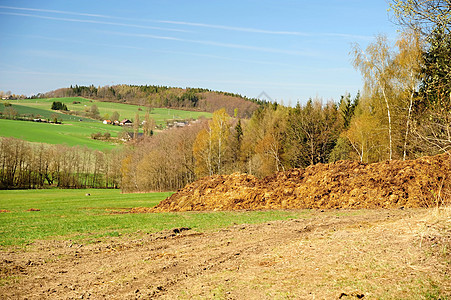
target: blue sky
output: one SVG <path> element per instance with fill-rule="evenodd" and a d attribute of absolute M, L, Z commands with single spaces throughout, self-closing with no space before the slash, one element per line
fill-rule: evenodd
<path fill-rule="evenodd" d="M 44 1 L 0 0 L 0 90 L 29 95 L 77 84 L 82 85 L 144 84 L 183 87 L 199 87 L 236 93 L 255 98 L 264 91 L 272 98 L 287 104 L 304 103 L 310 96 L 336 100 L 347 91 L 354 95 L 362 86 L 361 75 L 352 68 L 349 53 L 353 42 L 365 47 L 378 34 L 385 34 L 395 40 L 398 28 L 389 20 L 388 5 L 384 0 L 321 0 L 315 1 L 293 0 L 271 1 L 262 0 L 218 1 L 184 1 L 178 0 L 118 1 L 114 0 Z"/>

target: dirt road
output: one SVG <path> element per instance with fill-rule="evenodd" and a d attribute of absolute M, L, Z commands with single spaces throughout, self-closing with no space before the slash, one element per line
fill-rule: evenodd
<path fill-rule="evenodd" d="M 26 251 L 19 249 L 10 249 L 0 252 L 0 299 L 142 299 L 156 298 L 169 299 L 371 299 L 377 298 L 404 299 L 422 299 L 426 295 L 451 296 L 450 263 L 451 233 L 449 208 L 441 212 L 423 209 L 393 210 L 308 210 L 303 219 L 273 222 L 255 225 L 239 225 L 212 232 L 201 233 L 185 228 L 181 228 L 154 234 L 139 233 L 134 235 L 111 238 L 88 244 L 79 244 L 68 241 L 40 241 L 30 246 Z"/>

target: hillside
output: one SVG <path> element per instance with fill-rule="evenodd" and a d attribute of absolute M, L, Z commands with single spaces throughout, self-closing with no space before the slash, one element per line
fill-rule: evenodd
<path fill-rule="evenodd" d="M 278 173 L 260 180 L 254 176 L 243 174 L 219 175 L 203 178 L 187 186 L 160 203 L 152 211 L 159 212 L 258 209 L 340 208 L 376 208 L 431 207 L 448 203 L 451 196 L 451 155 L 443 154 L 432 157 L 423 157 L 416 160 L 406 161 L 395 161 L 367 164 L 350 161 L 341 161 L 329 164 L 317 164 L 304 169 L 295 169 Z"/>
<path fill-rule="evenodd" d="M 184 88 L 160 86 L 117 85 L 100 87 L 96 87 L 92 86 L 72 86 L 68 88 L 63 88 L 38 95 L 38 97 L 47 98 L 76 97 L 83 97 L 108 102 L 124 103 L 143 106 L 147 106 L 155 108 L 171 108 L 198 111 L 213 112 L 221 108 L 225 108 L 228 114 L 232 116 L 236 113 L 239 118 L 249 118 L 256 109 L 265 102 L 258 99 L 244 97 L 240 95 L 226 92 L 212 91 L 207 89 L 195 88 Z"/>
<path fill-rule="evenodd" d="M 118 146 L 116 138 L 126 130 L 119 126 L 107 125 L 86 116 L 85 112 L 90 110 L 93 105 L 97 105 L 99 119 L 108 118 L 116 112 L 120 118 L 134 120 L 138 113 L 140 120 L 145 120 L 146 108 L 136 105 L 106 102 L 78 97 L 29 99 L 11 100 L 0 104 L 0 114 L 5 112 L 5 104 L 8 103 L 8 107 L 13 109 L 18 115 L 12 119 L 0 119 L 0 137 L 13 137 L 32 142 L 44 142 L 50 144 L 65 144 L 70 146 L 83 145 L 96 150 L 112 149 Z M 164 108 L 153 108 L 149 115 L 159 128 L 165 128 L 168 121 L 173 120 L 197 119 L 202 116 L 208 118 L 212 115 L 207 112 L 177 110 Z M 14 120 L 19 116 L 26 117 L 26 119 L 41 118 L 52 120 L 56 116 L 62 124 L 51 124 Z M 69 111 L 65 113 L 51 109 L 53 101 L 59 101 L 66 105 Z M 93 140 L 90 135 L 96 133 L 111 133 L 112 140 Z"/>

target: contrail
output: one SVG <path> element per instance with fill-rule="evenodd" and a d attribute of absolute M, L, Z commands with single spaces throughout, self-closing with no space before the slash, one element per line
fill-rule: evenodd
<path fill-rule="evenodd" d="M 214 46 L 228 48 L 251 50 L 264 52 L 286 54 L 290 55 L 307 56 L 315 56 L 315 54 L 306 52 L 291 50 L 286 50 L 270 48 L 253 46 L 237 44 L 225 43 L 201 40 L 195 40 L 187 39 L 165 36 L 161 36 L 146 34 L 141 34 L 125 33 L 119 32 L 103 31 L 106 33 L 126 36 L 139 37 L 153 39 L 166 40 L 182 42 L 193 43 Z"/>
<path fill-rule="evenodd" d="M 52 10 L 45 9 L 31 8 L 18 7 L 4 6 L 0 5 L 0 8 L 15 10 L 33 11 L 38 12 L 44 12 L 60 14 L 76 15 L 81 16 L 97 17 L 102 18 L 114 18 L 116 17 L 111 17 L 109 16 L 96 14 L 80 13 L 70 12 L 66 11 Z"/>
<path fill-rule="evenodd" d="M 118 26 L 127 27 L 139 28 L 157 30 L 177 32 L 182 32 L 186 33 L 191 31 L 180 29 L 174 29 L 158 27 L 149 26 L 143 25 L 131 24 L 112 22 L 105 21 L 89 20 L 80 19 L 64 18 L 45 16 L 30 14 L 20 13 L 4 12 L 0 12 L 0 14 L 5 15 L 12 15 L 17 16 L 30 17 L 44 19 L 61 21 L 72 22 L 85 23 L 98 24 Z"/>
<path fill-rule="evenodd" d="M 109 19 L 146 22 L 177 25 L 208 28 L 231 31 L 255 33 L 273 35 L 304 36 L 302 37 L 322 36 L 357 39 L 369 40 L 374 37 L 368 36 L 357 35 L 342 33 L 313 33 L 297 31 L 281 31 L 244 27 L 238 27 L 222 25 L 201 23 L 180 21 L 168 20 L 138 19 L 132 18 L 116 17 L 99 14 L 81 13 L 66 11 L 44 9 L 20 7 L 4 6 L 0 5 L 0 8 L 6 9 L 17 10 L 62 14 Z M 141 28 L 150 29 L 184 32 L 191 32 L 187 30 L 177 29 L 172 29 L 139 25 L 97 21 L 91 21 L 87 20 L 86 23 L 93 23 Z M 75 19 L 54 18 L 54 20 L 62 20 L 76 22 Z M 21 14 L 24 16 L 37 17 L 51 19 L 51 17 L 46 17 L 33 15 Z M 5 14 L 9 14 L 14 15 L 14 13 L 2 13 Z M 83 22 L 83 20 L 78 20 L 78 22 Z"/>

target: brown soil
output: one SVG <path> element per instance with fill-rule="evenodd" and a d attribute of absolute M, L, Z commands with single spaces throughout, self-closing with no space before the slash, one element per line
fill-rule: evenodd
<path fill-rule="evenodd" d="M 203 178 L 187 186 L 159 204 L 153 209 L 135 208 L 134 212 L 152 211 L 156 212 L 179 211 L 262 209 L 336 208 L 408 208 L 429 207 L 446 204 L 443 199 L 451 199 L 451 154 L 443 154 L 409 161 L 388 161 L 380 163 L 366 164 L 353 161 L 341 161 L 330 164 L 319 164 L 303 169 L 295 169 L 283 172 L 261 179 L 245 174 L 219 175 Z"/>
<path fill-rule="evenodd" d="M 25 249 L 8 249 L 0 252 L 0 299 L 207 299 L 381 299 L 445 299 L 451 295 L 450 267 L 451 229 L 451 210 L 412 209 L 380 210 L 307 210 L 303 219 L 270 222 L 256 225 L 238 225 L 212 232 L 199 233 L 184 227 L 153 234 L 138 233 L 131 236 L 105 239 L 83 244 L 70 241 L 39 241 Z"/>
<path fill-rule="evenodd" d="M 40 209 L 32 208 L 25 210 L 28 211 L 33 212 L 36 211 L 40 211 Z"/>

